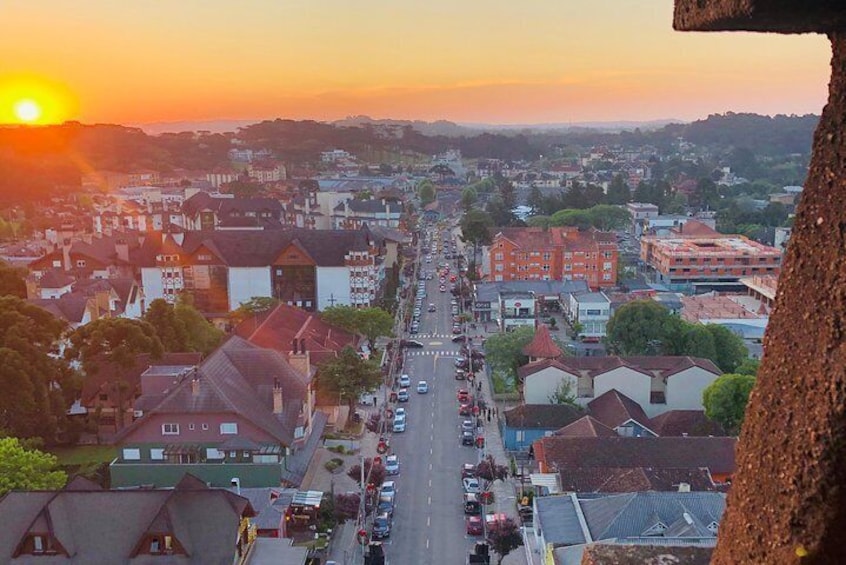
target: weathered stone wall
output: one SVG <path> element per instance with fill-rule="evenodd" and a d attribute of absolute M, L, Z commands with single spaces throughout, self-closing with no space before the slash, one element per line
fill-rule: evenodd
<path fill-rule="evenodd" d="M 831 34 L 833 53 L 829 99 L 814 137 L 813 156 L 782 272 L 775 309 L 771 317 L 765 341 L 765 356 L 750 403 L 738 447 L 737 469 L 713 562 L 719 564 L 846 563 L 846 126 L 846 33 Z"/>

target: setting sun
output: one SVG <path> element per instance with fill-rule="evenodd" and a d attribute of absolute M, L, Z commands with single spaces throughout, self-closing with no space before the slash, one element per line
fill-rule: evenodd
<path fill-rule="evenodd" d="M 21 122 L 30 123 L 36 122 L 41 115 L 41 107 L 34 101 L 29 99 L 25 99 L 17 102 L 14 106 L 14 111 L 15 115 Z"/>

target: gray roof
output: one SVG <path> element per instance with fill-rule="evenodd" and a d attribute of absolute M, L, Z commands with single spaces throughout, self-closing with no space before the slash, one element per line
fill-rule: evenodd
<path fill-rule="evenodd" d="M 662 537 L 716 537 L 706 529 L 710 523 L 719 523 L 725 509 L 726 497 L 724 493 L 708 492 L 638 492 L 613 495 L 597 495 L 581 494 L 578 499 L 593 540 L 647 536 L 651 529 L 657 534 L 657 527 L 660 523 L 664 528 Z"/>
<path fill-rule="evenodd" d="M 403 206 L 399 203 L 374 199 L 366 200 L 351 199 L 336 205 L 333 210 L 336 212 L 343 212 L 347 207 L 351 212 L 358 213 L 363 213 L 376 214 L 380 213 L 401 214 Z"/>
<path fill-rule="evenodd" d="M 485 301 L 494 300 L 502 292 L 506 293 L 515 291 L 532 292 L 539 296 L 555 296 L 572 293 L 587 292 L 589 289 L 586 281 L 581 280 L 577 281 L 519 281 L 485 282 L 476 283 L 475 287 L 477 299 Z"/>
<path fill-rule="evenodd" d="M 129 563 L 136 564 L 158 562 L 161 558 L 134 554 L 149 533 L 171 534 L 188 555 L 175 554 L 166 558 L 167 563 L 186 563 L 231 564 L 236 555 L 234 543 L 242 516 L 251 516 L 253 512 L 248 500 L 225 490 L 208 488 L 201 481 L 186 475 L 174 489 L 108 491 L 100 489 L 85 489 L 83 485 L 75 485 L 73 489 L 59 491 L 11 492 L 0 500 L 0 558 L 0 562 L 38 565 L 48 563 L 81 563 L 90 564 Z M 12 556 L 27 533 L 47 533 L 70 555 L 21 555 L 13 560 Z"/>
<path fill-rule="evenodd" d="M 559 496 L 535 497 L 536 510 L 535 518 L 542 530 L 544 538 L 547 544 L 560 545 L 570 545 L 581 544 L 586 542 L 578 517 L 573 499 L 569 494 Z"/>
<path fill-rule="evenodd" d="M 120 436 L 125 439 L 146 422 L 148 415 L 166 413 L 234 413 L 246 419 L 279 441 L 289 446 L 293 444 L 296 425 L 306 398 L 307 388 L 307 377 L 297 372 L 279 352 L 258 347 L 239 337 L 233 335 L 199 365 L 197 375 L 198 385 L 195 393 L 191 378 L 185 378 L 142 417 L 122 432 Z M 273 388 L 276 382 L 282 387 L 284 407 L 282 414 L 273 414 Z M 154 399 L 141 396 L 136 405 L 148 407 L 154 403 Z"/>
<path fill-rule="evenodd" d="M 250 521 L 259 529 L 276 529 L 280 528 L 283 515 L 286 509 L 290 504 L 297 490 L 292 488 L 264 487 L 243 488 L 240 489 L 240 496 L 247 498 L 257 515 Z"/>
<path fill-rule="evenodd" d="M 610 304 L 610 300 L 604 293 L 598 292 L 583 292 L 581 293 L 574 293 L 574 298 L 576 302 L 583 303 L 591 303 L 602 302 Z"/>

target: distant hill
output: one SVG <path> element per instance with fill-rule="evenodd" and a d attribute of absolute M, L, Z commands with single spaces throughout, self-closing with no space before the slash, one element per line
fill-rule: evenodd
<path fill-rule="evenodd" d="M 142 130 L 149 135 L 157 135 L 165 133 L 195 132 L 204 131 L 212 133 L 224 133 L 235 132 L 240 128 L 263 121 L 260 119 L 223 119 L 219 120 L 185 121 L 147 123 L 130 125 L 130 127 L 136 127 Z"/>

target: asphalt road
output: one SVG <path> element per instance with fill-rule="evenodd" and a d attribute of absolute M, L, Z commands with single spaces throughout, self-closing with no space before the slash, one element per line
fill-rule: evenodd
<path fill-rule="evenodd" d="M 454 381 L 454 361 L 459 354 L 460 345 L 451 343 L 452 316 L 450 310 L 451 293 L 438 291 L 438 279 L 427 281 L 427 297 L 423 300 L 420 334 L 408 337 L 425 343 L 424 349 L 409 349 L 404 367 L 412 382 L 410 401 L 405 405 L 408 415 L 407 432 L 392 435 L 392 451 L 400 457 L 401 469 L 397 482 L 398 492 L 392 534 L 385 544 L 386 556 L 391 565 L 412 564 L 445 565 L 463 563 L 476 538 L 466 537 L 460 471 L 462 463 L 478 463 L 478 453 L 475 448 L 461 446 L 459 436 L 462 418 L 458 414 L 457 389 L 468 386 L 466 381 Z M 423 395 L 415 393 L 418 380 L 426 380 L 430 386 L 430 393 Z M 433 257 L 433 264 L 422 263 L 421 268 L 432 271 L 444 257 Z M 433 314 L 425 311 L 429 303 L 434 303 L 437 310 Z"/>

